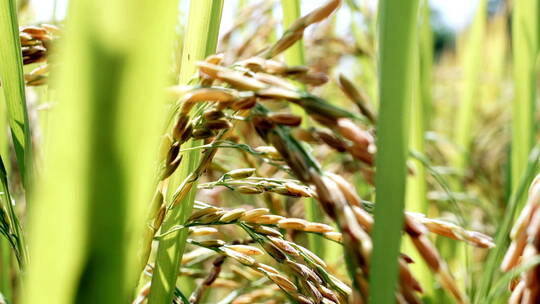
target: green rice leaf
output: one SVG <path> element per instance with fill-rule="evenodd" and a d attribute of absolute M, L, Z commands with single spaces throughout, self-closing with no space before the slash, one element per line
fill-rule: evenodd
<path fill-rule="evenodd" d="M 408 148 L 408 114 L 413 82 L 414 47 L 416 40 L 416 29 L 418 10 L 418 1 L 392 1 L 384 0 L 379 2 L 380 24 L 379 34 L 380 40 L 380 51 L 379 117 L 377 126 L 378 146 L 376 161 L 376 196 L 375 219 L 373 234 L 374 245 L 370 273 L 370 303 L 391 303 L 395 301 L 394 295 L 397 279 L 397 259 L 399 252 L 403 222 L 407 172 L 406 163 Z"/>
<path fill-rule="evenodd" d="M 31 171 L 32 147 L 26 103 L 22 61 L 22 55 L 18 29 L 17 14 L 15 4 L 15 0 L 5 0 L 0 3 L 0 35 L 2 39 L 0 46 L 0 57 L 3 61 L 0 65 L 0 80 L 1 90 L 5 100 L 13 143 L 20 172 L 22 176 L 25 187 L 27 187 Z"/>

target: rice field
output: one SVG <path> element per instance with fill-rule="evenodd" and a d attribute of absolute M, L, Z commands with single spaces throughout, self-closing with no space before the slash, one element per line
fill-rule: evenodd
<path fill-rule="evenodd" d="M 57 13 L 62 2 L 54 0 L 54 11 L 47 22 L 37 21 L 34 1 L 0 1 L 0 282 L 0 303 L 248 304 L 443 303 L 540 303 L 540 148 L 537 130 L 536 92 L 540 5 L 534 0 L 498 1 L 478 0 L 470 24 L 452 34 L 441 26 L 441 15 L 428 0 L 329 0 L 313 2 L 297 0 L 191 0 L 169 1 L 87 0 L 69 1 L 65 16 Z"/>

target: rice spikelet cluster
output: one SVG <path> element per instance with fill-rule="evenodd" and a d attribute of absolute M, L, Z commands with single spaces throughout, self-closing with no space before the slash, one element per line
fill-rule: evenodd
<path fill-rule="evenodd" d="M 53 25 L 43 24 L 40 26 L 28 26 L 20 27 L 19 32 L 23 60 L 23 64 L 27 65 L 35 63 L 39 63 L 47 61 L 50 50 L 53 45 L 54 41 L 60 33 L 60 29 Z M 25 79 L 26 85 L 31 86 L 37 86 L 45 84 L 47 80 L 47 74 L 49 70 L 48 65 L 45 64 L 36 68 L 24 75 Z"/>
<path fill-rule="evenodd" d="M 512 241 L 505 255 L 500 267 L 502 271 L 507 272 L 512 270 L 520 266 L 526 265 L 530 260 L 537 257 L 540 253 L 540 175 L 535 178 L 530 187 L 526 204 L 522 210 L 511 231 L 510 237 Z M 523 272 L 519 278 L 511 284 L 512 295 L 509 300 L 510 304 L 525 303 L 536 303 L 540 302 L 540 266 L 536 265 Z"/>

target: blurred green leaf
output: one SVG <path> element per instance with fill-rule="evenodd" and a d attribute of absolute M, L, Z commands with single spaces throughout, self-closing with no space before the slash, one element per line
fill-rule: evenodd
<path fill-rule="evenodd" d="M 64 33 L 56 55 L 62 60 L 52 85 L 58 92 L 59 100 L 50 113 L 49 136 L 44 149 L 44 166 L 42 174 L 36 179 L 29 219 L 31 256 L 22 303 L 42 302 L 45 296 L 55 303 L 126 303 L 130 301 L 139 275 L 136 265 L 137 239 L 143 231 L 146 206 L 151 198 L 152 183 L 165 103 L 165 97 L 178 5 L 176 1 L 133 1 L 82 0 L 71 2 Z"/>

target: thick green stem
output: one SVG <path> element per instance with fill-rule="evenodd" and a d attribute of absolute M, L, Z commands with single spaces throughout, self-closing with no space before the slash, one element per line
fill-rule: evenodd
<path fill-rule="evenodd" d="M 380 22 L 380 47 L 379 56 L 380 60 L 379 115 L 377 130 L 376 183 L 376 203 L 373 236 L 374 245 L 370 272 L 370 303 L 391 303 L 395 301 L 395 292 L 398 273 L 397 261 L 400 245 L 403 225 L 407 170 L 406 165 L 408 149 L 408 119 L 410 99 L 412 93 L 414 62 L 414 47 L 416 43 L 416 32 L 418 9 L 418 0 L 403 1 L 383 0 L 379 2 Z"/>
<path fill-rule="evenodd" d="M 190 10 L 182 57 L 181 72 L 179 79 L 181 84 L 187 84 L 196 70 L 195 63 L 215 52 L 219 31 L 223 4 L 223 0 L 191 0 L 190 5 Z M 159 243 L 149 299 L 149 304 L 171 303 L 176 285 L 180 262 L 184 251 L 187 235 L 187 229 L 182 229 L 163 238 Z M 180 167 L 172 178 L 168 188 L 173 190 L 183 183 L 191 187 L 188 193 L 180 203 L 169 211 L 163 223 L 162 230 L 167 232 L 172 226 L 183 224 L 191 213 L 196 192 L 196 184 L 188 183 L 191 174 L 199 164 L 201 152 L 197 150 L 191 150 L 184 153 Z M 201 145 L 201 141 L 189 140 L 182 148 L 191 148 Z"/>
<path fill-rule="evenodd" d="M 0 35 L 2 39 L 0 46 L 0 58 L 2 58 L 0 66 L 0 80 L 1 90 L 5 100 L 11 132 L 12 138 L 20 173 L 23 178 L 24 186 L 28 187 L 29 178 L 31 174 L 32 149 L 30 131 L 26 103 L 23 70 L 22 53 L 20 43 L 15 0 L 4 0 L 0 2 Z"/>

